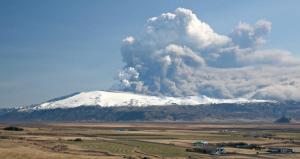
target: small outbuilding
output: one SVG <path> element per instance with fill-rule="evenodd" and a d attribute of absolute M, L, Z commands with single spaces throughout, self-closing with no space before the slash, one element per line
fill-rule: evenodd
<path fill-rule="evenodd" d="M 200 140 L 193 143 L 194 148 L 195 147 L 203 147 L 209 144 L 208 143 L 207 141 Z"/>

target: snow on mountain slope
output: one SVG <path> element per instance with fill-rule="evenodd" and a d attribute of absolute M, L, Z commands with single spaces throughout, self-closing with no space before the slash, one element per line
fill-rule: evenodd
<path fill-rule="evenodd" d="M 47 102 L 43 103 L 32 108 L 33 109 L 44 109 L 67 108 L 72 108 L 82 106 L 99 106 L 103 107 L 126 106 L 154 106 L 177 105 L 191 105 L 210 104 L 215 103 L 213 104 L 224 103 L 238 103 L 261 102 L 271 102 L 266 100 L 250 100 L 241 98 L 235 99 L 219 99 L 209 98 L 205 96 L 200 96 L 178 97 L 169 97 L 151 96 L 131 93 L 127 92 L 105 91 L 93 91 L 89 92 L 84 92 L 73 94 L 64 98 L 55 98 L 58 100 L 51 100 Z"/>

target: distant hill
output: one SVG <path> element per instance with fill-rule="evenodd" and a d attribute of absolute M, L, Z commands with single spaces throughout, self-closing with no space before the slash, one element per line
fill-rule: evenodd
<path fill-rule="evenodd" d="M 275 123 L 290 123 L 291 122 L 291 118 L 285 117 L 287 116 L 282 116 L 282 117 L 276 120 Z"/>

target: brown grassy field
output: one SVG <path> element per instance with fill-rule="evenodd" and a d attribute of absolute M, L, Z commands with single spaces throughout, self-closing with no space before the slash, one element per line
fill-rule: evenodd
<path fill-rule="evenodd" d="M 124 158 L 179 158 L 263 158 L 267 159 L 284 158 L 300 158 L 300 123 L 279 125 L 267 123 L 235 123 L 221 124 L 199 123 L 9 123 L 2 123 L 0 126 L 0 159 L 63 159 L 67 158 L 74 159 L 94 159 L 103 158 L 107 159 Z M 187 152 L 186 149 L 192 147 L 192 143 L 198 140 L 205 140 L 213 145 L 226 142 L 244 142 L 254 144 L 258 144 L 266 148 L 271 147 L 286 147 L 295 149 L 295 153 L 287 154 L 270 154 L 264 149 L 259 150 L 225 147 L 226 154 L 220 155 L 212 155 L 193 152 Z M 11 125 L 22 127 L 25 131 L 11 131 L 3 130 L 3 128 Z M 254 135 L 270 134 L 273 136 L 266 138 Z M 81 141 L 76 141 L 79 137 Z"/>

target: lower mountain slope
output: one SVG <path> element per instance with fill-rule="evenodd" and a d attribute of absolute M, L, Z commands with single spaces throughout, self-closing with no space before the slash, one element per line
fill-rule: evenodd
<path fill-rule="evenodd" d="M 180 105 L 159 106 L 137 107 L 132 106 L 122 107 L 110 107 L 88 106 L 83 106 L 72 108 L 41 109 L 24 111 L 20 111 L 20 109 L 6 109 L 0 110 L 0 121 L 4 122 L 5 121 L 38 121 L 36 122 L 44 121 L 48 122 L 55 121 L 75 122 L 82 121 L 94 122 L 98 121 L 103 122 L 110 122 L 143 121 L 174 121 L 203 122 L 228 122 L 237 121 L 244 122 L 253 121 L 272 122 L 284 115 L 290 117 L 295 121 L 300 121 L 300 102 L 285 102 L 283 103 L 245 103 L 241 104 L 233 103 L 211 104 L 190 106 L 192 105 Z"/>

